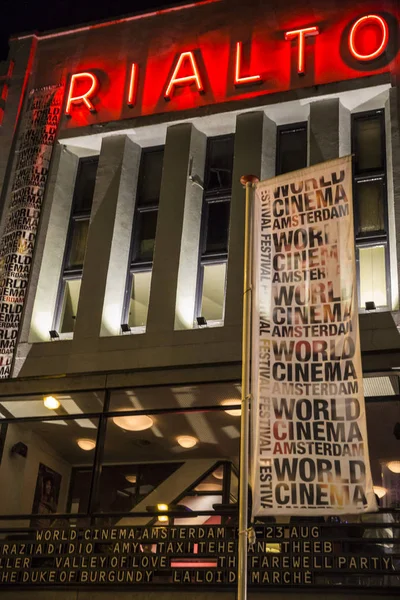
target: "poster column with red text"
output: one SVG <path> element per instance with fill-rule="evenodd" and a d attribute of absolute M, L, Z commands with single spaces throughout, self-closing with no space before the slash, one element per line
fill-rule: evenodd
<path fill-rule="evenodd" d="M 16 164 L 7 211 L 4 216 L 5 221 L 0 246 L 0 378 L 8 378 L 11 374 L 12 364 L 30 273 L 34 248 L 43 199 L 47 182 L 52 151 L 56 138 L 61 112 L 63 97 L 63 86 L 52 86 L 31 91 L 27 100 L 26 107 L 17 141 Z"/>
<path fill-rule="evenodd" d="M 370 470 L 361 366 L 353 221 L 351 157 L 344 157 L 258 183 L 256 191 L 254 233 L 254 280 L 252 374 L 252 443 L 253 515 L 338 515 L 376 510 Z"/>

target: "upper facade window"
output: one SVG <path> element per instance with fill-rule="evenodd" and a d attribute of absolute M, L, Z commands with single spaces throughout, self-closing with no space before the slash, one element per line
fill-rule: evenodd
<path fill-rule="evenodd" d="M 84 260 L 86 249 L 89 226 L 98 162 L 98 157 L 80 159 L 77 173 L 65 253 L 58 296 L 57 307 L 53 328 L 62 334 L 73 333 L 78 305 Z"/>
<path fill-rule="evenodd" d="M 374 302 L 376 308 L 383 308 L 389 305 L 388 241 L 386 165 L 384 110 L 353 114 L 352 123 L 352 149 L 354 156 L 354 178 L 353 182 L 354 204 L 355 209 L 354 214 L 357 257 L 359 265 L 359 302 L 360 308 L 364 309 L 366 302 Z"/>
<path fill-rule="evenodd" d="M 276 175 L 279 175 L 306 167 L 307 165 L 307 123 L 300 123 L 277 127 L 277 134 L 276 169 Z"/>
<path fill-rule="evenodd" d="M 149 301 L 158 212 L 164 153 L 164 147 L 143 149 L 138 182 L 131 248 L 131 253 L 123 320 L 129 328 L 139 333 L 145 331 Z"/>
<path fill-rule="evenodd" d="M 228 254 L 229 225 L 234 147 L 234 135 L 209 138 L 207 146 L 201 231 L 197 302 L 196 317 L 204 317 L 209 325 L 219 325 L 223 323 L 224 315 L 226 279 L 226 269 Z"/>

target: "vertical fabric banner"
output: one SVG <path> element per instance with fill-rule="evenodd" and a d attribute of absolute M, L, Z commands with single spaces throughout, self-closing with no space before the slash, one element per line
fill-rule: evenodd
<path fill-rule="evenodd" d="M 360 349 L 353 221 L 351 157 L 344 157 L 258 183 L 256 191 L 254 227 L 254 282 L 252 372 L 252 417 L 253 515 L 341 515 L 376 510 L 369 461 Z"/>
<path fill-rule="evenodd" d="M 51 156 L 60 118 L 63 98 L 63 87 L 53 86 L 30 91 L 17 143 L 17 160 L 8 208 L 4 216 L 5 222 L 0 245 L 0 378 L 6 378 L 10 376 L 14 351 L 16 344 L 30 272 L 33 252 L 48 175 Z"/>

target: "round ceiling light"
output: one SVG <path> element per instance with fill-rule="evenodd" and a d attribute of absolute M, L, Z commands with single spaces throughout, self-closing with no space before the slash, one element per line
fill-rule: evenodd
<path fill-rule="evenodd" d="M 45 407 L 51 410 L 55 410 L 59 408 L 60 407 L 60 403 L 54 396 L 48 395 L 50 396 L 45 396 L 43 401 Z"/>
<path fill-rule="evenodd" d="M 381 486 L 373 486 L 373 490 L 376 495 L 377 495 L 379 499 L 383 498 L 386 494 L 387 493 L 387 489 Z"/>
<path fill-rule="evenodd" d="M 229 406 L 233 405 L 238 406 L 240 407 L 237 409 L 229 409 L 225 410 L 226 413 L 232 416 L 240 416 L 241 414 L 241 400 L 237 399 L 229 399 L 227 400 L 223 400 L 220 404 L 224 406 L 229 405 Z"/>
<path fill-rule="evenodd" d="M 94 449 L 96 445 L 95 441 L 91 439 L 78 439 L 77 442 L 78 446 L 83 450 L 86 451 L 90 451 Z"/>
<path fill-rule="evenodd" d="M 400 474 L 400 461 L 389 461 L 386 466 L 391 472 L 396 474 Z"/>
<path fill-rule="evenodd" d="M 212 473 L 213 477 L 219 480 L 222 480 L 224 475 L 224 471 L 223 466 L 220 466 Z"/>
<path fill-rule="evenodd" d="M 198 439 L 192 436 L 184 435 L 177 437 L 177 441 L 180 446 L 184 448 L 188 449 L 192 448 L 197 445 L 198 441 Z"/>
<path fill-rule="evenodd" d="M 222 489 L 222 484 L 216 483 L 200 483 L 195 487 L 195 491 L 204 492 L 213 492 L 211 491 L 220 492 Z"/>
<path fill-rule="evenodd" d="M 135 484 L 137 481 L 137 475 L 126 475 L 125 478 L 129 483 Z"/>
<path fill-rule="evenodd" d="M 153 424 L 153 419 L 146 415 L 131 415 L 129 416 L 113 417 L 113 422 L 119 427 L 125 430 L 130 431 L 142 431 L 150 428 Z"/>

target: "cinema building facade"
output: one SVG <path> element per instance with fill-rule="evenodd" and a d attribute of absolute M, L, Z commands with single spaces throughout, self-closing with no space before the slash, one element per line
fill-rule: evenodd
<path fill-rule="evenodd" d="M 10 41 L 9 59 L 0 65 L 0 180 L 1 184 L 0 277 L 0 580 L 1 598 L 91 598 L 183 594 L 208 596 L 217 590 L 234 599 L 237 576 L 237 509 L 239 468 L 241 347 L 244 234 L 244 191 L 239 177 L 252 172 L 262 179 L 353 153 L 354 212 L 361 341 L 370 455 L 374 486 L 382 502 L 378 516 L 258 520 L 255 544 L 249 551 L 249 594 L 317 593 L 395 595 L 400 584 L 400 342 L 399 338 L 400 148 L 399 125 L 400 96 L 399 3 L 368 1 L 312 3 L 247 2 L 246 9 L 236 0 L 207 0 L 203 2 L 59 31 L 15 36 Z M 297 382 L 286 373 L 288 388 Z"/>

